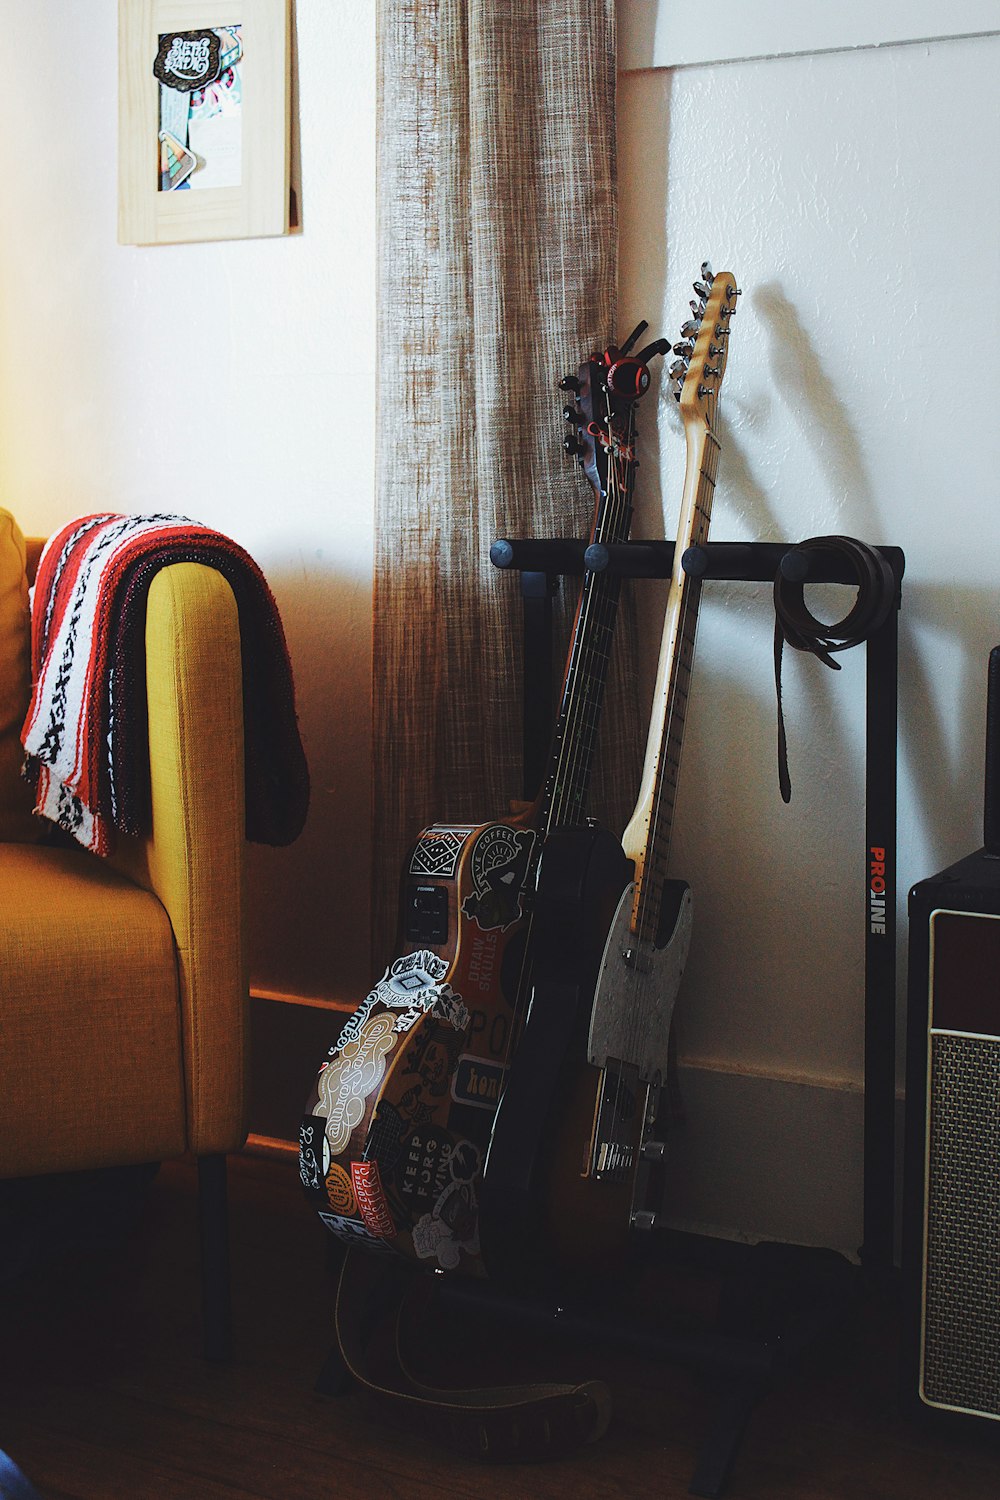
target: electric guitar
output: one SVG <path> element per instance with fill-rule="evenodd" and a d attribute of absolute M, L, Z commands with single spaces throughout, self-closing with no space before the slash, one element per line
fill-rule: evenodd
<path fill-rule="evenodd" d="M 343 1241 L 438 1268 L 481 1275 L 499 1263 L 479 1232 L 484 1163 L 533 999 L 536 958 L 568 939 L 568 969 L 583 934 L 603 933 L 628 872 L 618 840 L 587 824 L 585 807 L 619 595 L 617 577 L 587 573 L 577 608 L 547 777 L 536 801 L 521 812 L 483 824 L 435 824 L 423 830 L 408 856 L 401 885 L 402 951 L 344 1026 L 319 1072 L 300 1129 L 300 1175 L 324 1223 Z M 648 362 L 670 348 L 662 339 L 631 355 L 643 322 L 623 345 L 594 355 L 561 385 L 573 398 L 563 410 L 571 429 L 564 446 L 579 462 L 596 496 L 591 541 L 614 543 L 627 539 L 631 522 L 637 403 L 650 384 Z M 539 877 L 553 833 L 569 828 L 580 836 L 570 861 L 580 900 L 572 914 L 561 897 L 540 912 Z M 587 893 L 597 883 L 614 895 L 597 909 Z M 609 882 L 596 876 L 609 862 L 614 872 Z"/>
<path fill-rule="evenodd" d="M 691 898 L 687 884 L 666 878 L 666 865 L 693 651 L 700 584 L 680 567 L 683 552 L 707 537 L 719 450 L 715 419 L 737 291 L 729 273 L 714 277 L 707 261 L 670 371 L 688 439 L 686 475 L 639 801 L 622 841 L 624 860 L 594 832 L 595 847 L 585 883 L 580 833 L 557 828 L 545 842 L 539 870 L 537 908 L 545 917 L 533 964 L 531 1008 L 494 1125 L 481 1194 L 481 1229 L 491 1262 L 526 1281 L 572 1269 L 606 1271 L 625 1247 L 630 1224 L 652 1223 L 647 1203 L 665 1147 L 653 1137 L 667 1068 L 671 1015 L 690 940 Z"/>
<path fill-rule="evenodd" d="M 622 895 L 609 932 L 597 982 L 588 1043 L 589 1061 L 602 1073 L 587 1169 L 598 1178 L 626 1179 L 634 1175 L 632 1223 L 651 1228 L 658 1209 L 647 1206 L 655 1189 L 656 1164 L 664 1157 L 665 1144 L 652 1138 L 668 1073 L 668 1048 L 673 1010 L 691 939 L 692 895 L 685 882 L 668 879 L 668 859 L 702 580 L 685 572 L 681 562 L 686 550 L 707 540 L 720 454 L 716 412 L 728 355 L 730 329 L 739 293 L 732 273 L 714 275 L 707 261 L 695 289 L 699 299 L 671 370 L 686 437 L 686 472 L 643 771 L 636 807 L 623 835 L 623 849 L 634 866 L 634 876 Z M 633 1131 L 622 1131 L 614 1103 L 622 1092 L 646 1096 L 637 1155 Z"/>

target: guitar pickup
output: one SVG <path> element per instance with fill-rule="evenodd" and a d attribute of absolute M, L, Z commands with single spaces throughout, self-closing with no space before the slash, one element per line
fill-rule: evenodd
<path fill-rule="evenodd" d="M 615 1182 L 626 1181 L 631 1174 L 636 1158 L 636 1142 L 638 1134 L 637 1111 L 641 1108 L 638 1069 L 633 1065 L 609 1058 L 603 1075 L 596 1114 L 590 1169 L 595 1179 Z"/>
<path fill-rule="evenodd" d="M 404 922 L 404 935 L 407 942 L 436 946 L 445 945 L 448 940 L 448 912 L 449 898 L 448 887 L 441 885 L 412 885 L 408 888 Z"/>

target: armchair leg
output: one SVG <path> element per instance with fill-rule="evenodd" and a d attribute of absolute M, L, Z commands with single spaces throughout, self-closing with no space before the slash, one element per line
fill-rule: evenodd
<path fill-rule="evenodd" d="M 227 1362 L 232 1356 L 232 1328 L 227 1195 L 226 1157 L 223 1153 L 198 1156 L 198 1189 L 202 1268 L 202 1298 L 205 1359 L 215 1362 Z"/>

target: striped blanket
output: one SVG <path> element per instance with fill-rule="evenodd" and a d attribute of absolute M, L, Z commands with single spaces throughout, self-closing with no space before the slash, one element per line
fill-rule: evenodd
<path fill-rule="evenodd" d="M 283 629 L 275 601 L 257 565 L 233 540 L 184 518 L 171 515 L 132 516 L 106 513 L 79 518 L 49 540 L 40 561 L 32 599 L 32 699 L 22 732 L 27 774 L 36 788 L 35 809 L 99 855 L 112 851 L 115 830 L 135 834 L 149 830 L 150 804 L 145 671 L 145 609 L 149 585 L 160 568 L 182 560 L 215 567 L 230 583 L 238 608 L 242 647 L 247 838 L 260 843 L 285 846 L 299 836 L 309 805 L 309 777 L 296 719 L 293 681 Z"/>

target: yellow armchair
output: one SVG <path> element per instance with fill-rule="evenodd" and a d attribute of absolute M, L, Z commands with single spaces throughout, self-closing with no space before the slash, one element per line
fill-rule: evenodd
<path fill-rule="evenodd" d="M 244 949 L 244 769 L 240 636 L 236 603 L 229 584 L 213 569 L 184 561 L 158 572 L 149 590 L 145 636 L 153 833 L 142 839 L 120 837 L 115 854 L 104 861 L 84 850 L 41 843 L 22 815 L 20 787 L 10 784 L 10 725 L 26 713 L 28 686 L 24 669 L 28 625 L 24 543 L 12 519 L 0 511 L 0 1026 L 5 1079 L 0 1094 L 0 1178 L 161 1160 L 189 1152 L 198 1157 L 206 1355 L 224 1359 L 230 1342 L 225 1153 L 241 1148 L 245 1137 L 247 985 Z"/>

